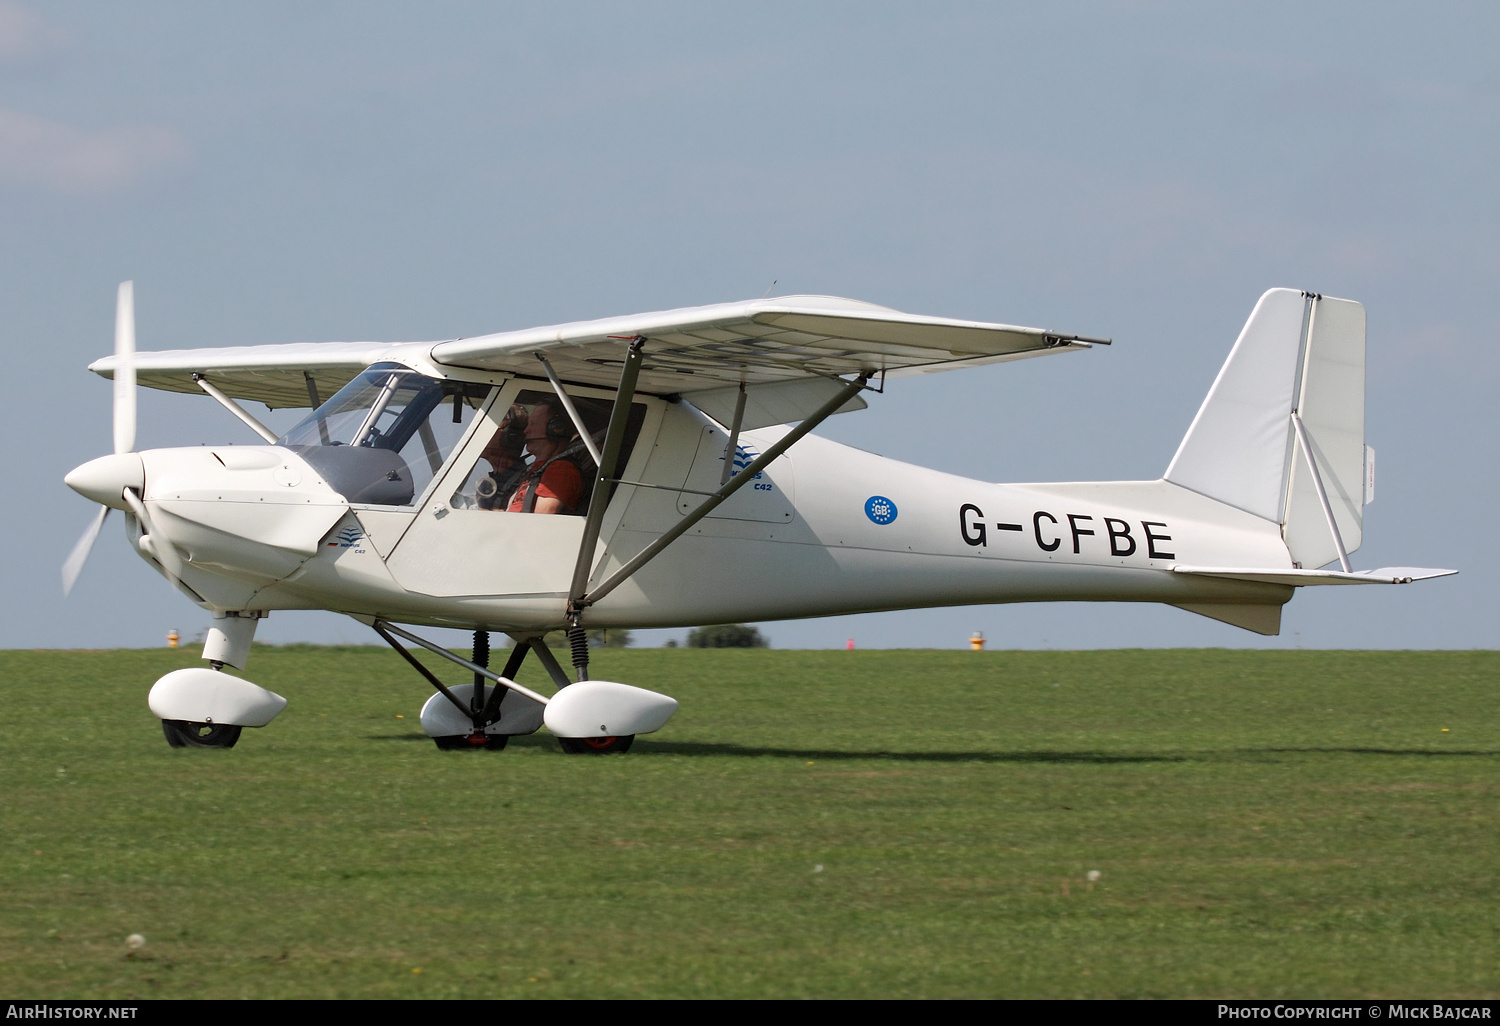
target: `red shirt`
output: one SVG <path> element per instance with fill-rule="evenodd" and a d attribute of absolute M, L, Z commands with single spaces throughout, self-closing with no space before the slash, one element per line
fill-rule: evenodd
<path fill-rule="evenodd" d="M 574 464 L 564 459 L 558 459 L 547 466 L 536 489 L 536 499 L 549 498 L 557 499 L 566 512 L 578 504 L 583 494 L 583 484 L 580 472 Z M 528 473 L 521 480 L 507 508 L 508 512 L 521 512 L 532 482 L 535 478 L 533 473 Z"/>

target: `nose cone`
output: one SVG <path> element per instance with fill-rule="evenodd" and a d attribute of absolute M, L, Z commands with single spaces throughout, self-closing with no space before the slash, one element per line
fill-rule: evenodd
<path fill-rule="evenodd" d="M 80 494 L 105 506 L 124 510 L 129 508 L 121 496 L 126 488 L 141 490 L 144 486 L 144 467 L 140 454 L 131 452 L 100 457 L 82 465 L 65 475 L 65 483 Z"/>

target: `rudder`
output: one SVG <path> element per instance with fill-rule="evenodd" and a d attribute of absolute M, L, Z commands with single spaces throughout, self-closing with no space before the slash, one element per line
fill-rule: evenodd
<path fill-rule="evenodd" d="M 1363 305 L 1353 301 L 1315 296 L 1309 298 L 1309 329 L 1296 410 L 1317 466 L 1316 479 L 1301 444 L 1292 445 L 1283 516 L 1283 536 L 1296 565 L 1314 569 L 1339 558 L 1339 550 L 1316 486 L 1320 481 L 1346 554 L 1359 548 L 1362 540 L 1362 513 L 1365 502 L 1366 447 L 1364 442 L 1366 321 Z"/>
<path fill-rule="evenodd" d="M 1167 470 L 1165 479 L 1280 525 L 1293 562 L 1311 569 L 1339 558 L 1339 548 L 1329 522 L 1330 514 L 1346 554 L 1360 546 L 1365 488 L 1364 404 L 1365 314 L 1361 304 L 1288 289 L 1272 289 L 1260 298 Z M 1310 466 L 1295 424 L 1299 421 L 1315 462 Z M 1327 514 L 1317 486 L 1320 481 L 1328 503 Z"/>

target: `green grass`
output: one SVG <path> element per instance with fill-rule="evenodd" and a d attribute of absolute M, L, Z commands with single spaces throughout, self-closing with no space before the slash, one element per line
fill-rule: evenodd
<path fill-rule="evenodd" d="M 149 684 L 168 669 L 200 663 L 185 651 L 0 652 L 6 727 L 0 737 L 0 993 L 9 997 L 1274 996 L 1499 997 L 1500 653 L 1187 651 L 993 652 L 598 651 L 595 675 L 658 688 L 683 702 L 675 721 L 622 757 L 564 756 L 544 731 L 501 752 L 438 752 L 415 724 L 426 684 L 383 648 L 257 648 L 247 675 L 291 699 L 286 713 L 230 751 L 170 750 L 144 703 Z M 135 931 L 148 939 L 135 953 L 123 941 Z"/>

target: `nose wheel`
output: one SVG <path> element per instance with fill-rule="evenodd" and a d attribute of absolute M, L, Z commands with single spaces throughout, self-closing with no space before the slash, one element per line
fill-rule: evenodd
<path fill-rule="evenodd" d="M 163 733 L 168 744 L 175 748 L 232 748 L 240 738 L 242 727 L 238 725 L 199 723 L 177 720 L 162 720 Z"/>

